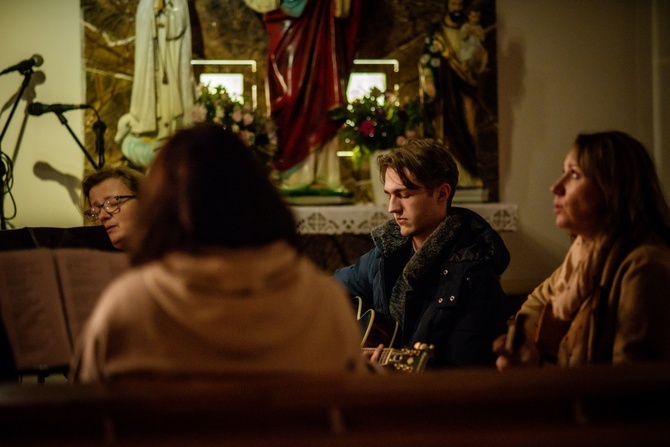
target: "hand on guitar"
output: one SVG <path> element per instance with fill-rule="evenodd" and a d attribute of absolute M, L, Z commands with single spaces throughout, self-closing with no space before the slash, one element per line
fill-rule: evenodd
<path fill-rule="evenodd" d="M 364 302 L 359 296 L 354 299 L 358 303 L 357 316 L 358 320 L 361 325 L 363 334 L 361 345 L 364 357 L 368 359 L 373 370 L 384 373 L 386 369 L 407 372 L 419 372 L 425 370 L 428 361 L 433 355 L 434 346 L 424 343 L 416 342 L 412 348 L 386 348 L 384 343 L 393 346 L 398 330 L 398 323 L 387 321 L 383 318 L 379 318 L 373 309 L 364 310 Z"/>
<path fill-rule="evenodd" d="M 363 348 L 363 356 L 369 360 L 373 369 L 380 372 L 384 369 L 405 372 L 419 372 L 424 371 L 430 358 L 432 357 L 434 346 L 424 343 L 416 342 L 413 348 L 399 348 L 401 349 L 387 348 L 381 344 L 374 348 Z"/>
<path fill-rule="evenodd" d="M 382 355 L 385 348 L 385 344 L 380 344 L 375 348 L 368 348 L 364 349 L 362 354 L 369 362 L 372 370 L 378 373 L 382 373 L 383 374 L 387 372 L 387 368 L 383 367 L 385 366 L 382 362 Z"/>
<path fill-rule="evenodd" d="M 381 358 L 385 345 L 380 343 L 376 348 L 372 349 L 363 349 L 363 356 L 367 358 L 371 363 L 375 363 L 377 364 L 381 363 Z"/>
<path fill-rule="evenodd" d="M 500 335 L 493 343 L 493 352 L 499 355 L 496 361 L 496 367 L 500 371 L 513 367 L 536 367 L 540 365 L 540 354 L 532 337 L 527 332 L 525 325 L 526 318 L 524 314 L 519 314 L 515 320 L 509 325 L 507 334 Z"/>

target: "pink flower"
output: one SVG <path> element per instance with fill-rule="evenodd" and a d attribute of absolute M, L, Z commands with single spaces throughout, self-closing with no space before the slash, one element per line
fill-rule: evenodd
<path fill-rule="evenodd" d="M 201 104 L 196 104 L 192 107 L 191 112 L 191 117 L 193 122 L 197 123 L 201 123 L 206 121 L 207 115 L 207 110 L 205 106 Z"/>
<path fill-rule="evenodd" d="M 251 113 L 245 112 L 242 117 L 242 119 L 243 125 L 248 126 L 254 122 L 254 117 Z"/>
<path fill-rule="evenodd" d="M 252 143 L 254 134 L 248 131 L 244 130 L 241 130 L 238 135 L 243 142 L 249 146 Z"/>
<path fill-rule="evenodd" d="M 362 135 L 366 137 L 370 137 L 374 135 L 375 131 L 375 123 L 371 120 L 364 120 L 359 126 L 359 130 Z"/>
<path fill-rule="evenodd" d="M 403 136 L 398 136 L 396 139 L 396 146 L 399 147 L 403 145 L 406 140 L 407 139 Z"/>
<path fill-rule="evenodd" d="M 405 136 L 408 138 L 415 138 L 417 136 L 417 132 L 414 130 L 407 130 Z"/>

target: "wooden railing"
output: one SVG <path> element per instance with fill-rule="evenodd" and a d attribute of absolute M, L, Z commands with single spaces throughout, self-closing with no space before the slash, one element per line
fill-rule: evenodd
<path fill-rule="evenodd" d="M 637 366 L 632 367 L 597 367 L 571 370 L 548 368 L 503 372 L 474 369 L 412 374 L 256 377 L 179 378 L 132 380 L 104 385 L 0 385 L 0 445 L 134 445 L 167 446 L 206 445 L 229 446 L 529 446 L 670 446 L 670 366 Z"/>

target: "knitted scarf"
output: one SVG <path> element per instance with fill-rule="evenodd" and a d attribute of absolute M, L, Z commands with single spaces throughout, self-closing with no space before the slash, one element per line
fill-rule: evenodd
<path fill-rule="evenodd" d="M 560 269 L 559 278 L 552 298 L 553 316 L 562 321 L 571 321 L 583 303 L 591 296 L 598 285 L 607 256 L 604 250 L 602 241 L 586 241 L 579 235 L 572 244 Z"/>

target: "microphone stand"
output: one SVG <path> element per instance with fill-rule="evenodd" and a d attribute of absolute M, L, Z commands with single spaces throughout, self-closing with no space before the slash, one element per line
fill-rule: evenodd
<path fill-rule="evenodd" d="M 97 172 L 102 166 L 97 164 L 85 148 L 84 146 L 72 130 L 68 123 L 67 119 L 63 116 L 62 112 L 54 112 L 58 117 L 60 121 L 67 129 L 85 155 Z"/>
<path fill-rule="evenodd" d="M 6 228 L 6 221 L 4 213 L 4 195 L 9 192 L 9 184 L 12 177 L 12 170 L 11 161 L 8 156 L 2 152 L 1 143 L 4 137 L 18 105 L 18 104 L 30 82 L 33 73 L 34 73 L 32 69 L 20 71 L 24 75 L 24 79 L 15 100 L 7 120 L 0 136 L 0 229 L 5 230 Z M 9 162 L 6 170 L 3 163 L 5 159 Z"/>
<path fill-rule="evenodd" d="M 103 167 L 105 163 L 104 134 L 106 130 L 106 126 L 99 116 L 98 112 L 94 107 L 94 110 L 98 119 L 97 120 L 92 127 L 95 133 L 96 137 L 95 145 L 98 158 L 98 162 L 99 168 Z"/>

